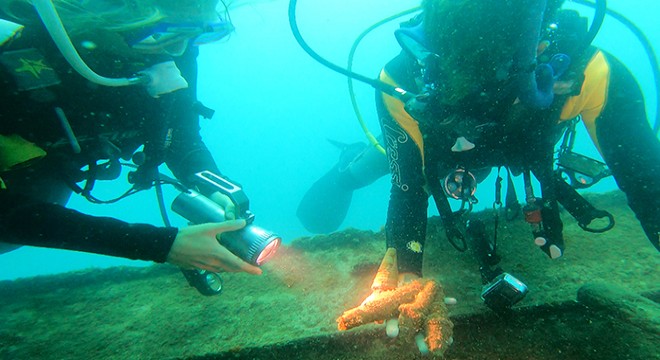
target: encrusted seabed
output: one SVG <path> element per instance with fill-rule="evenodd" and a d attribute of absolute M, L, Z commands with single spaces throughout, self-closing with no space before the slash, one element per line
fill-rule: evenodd
<path fill-rule="evenodd" d="M 411 342 L 386 338 L 383 325 L 373 324 L 343 332 L 338 332 L 335 320 L 344 310 L 357 306 L 368 294 L 371 282 L 385 251 L 383 232 L 346 230 L 329 235 L 297 239 L 279 251 L 277 257 L 264 267 L 265 275 L 257 277 L 241 274 L 224 274 L 224 292 L 220 296 L 204 297 L 189 287 L 177 269 L 164 265 L 141 268 L 111 268 L 0 282 L 0 359 L 413 359 L 419 357 Z M 500 224 L 498 250 L 502 257 L 501 267 L 526 283 L 531 291 L 511 314 L 495 315 L 480 302 L 481 281 L 476 263 L 469 253 L 459 253 L 447 243 L 438 219 L 430 219 L 424 275 L 441 283 L 447 295 L 457 298 L 458 303 L 449 308 L 455 325 L 453 345 L 444 355 L 448 359 L 659 359 L 660 330 L 636 325 L 604 309 L 586 306 L 576 301 L 577 290 L 586 283 L 599 282 L 622 287 L 634 293 L 647 293 L 660 287 L 660 257 L 645 237 L 620 192 L 614 192 L 589 198 L 598 208 L 607 209 L 615 215 L 617 224 L 612 231 L 602 234 L 585 233 L 564 213 L 567 249 L 564 257 L 552 261 L 534 245 L 527 225 L 521 220 Z M 472 214 L 490 222 L 490 213 Z"/>

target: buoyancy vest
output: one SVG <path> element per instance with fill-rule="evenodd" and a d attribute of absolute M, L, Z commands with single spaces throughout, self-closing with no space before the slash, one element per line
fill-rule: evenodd
<path fill-rule="evenodd" d="M 104 87 L 91 83 L 76 73 L 64 59 L 44 29 L 39 26 L 27 26 L 20 37 L 3 47 L 0 57 L 0 96 L 8 106 L 2 106 L 0 112 L 0 171 L 6 171 L 46 156 L 51 159 L 66 159 L 69 169 L 78 169 L 98 160 L 128 158 L 142 145 L 153 141 L 154 134 L 160 134 L 163 123 L 168 114 L 161 100 L 149 96 L 143 87 Z M 99 69 L 107 76 L 123 76 L 134 73 L 165 60 L 162 56 L 136 56 L 129 58 L 119 58 L 114 54 L 106 54 L 105 50 L 90 46 L 79 48 L 81 55 L 92 69 Z"/>

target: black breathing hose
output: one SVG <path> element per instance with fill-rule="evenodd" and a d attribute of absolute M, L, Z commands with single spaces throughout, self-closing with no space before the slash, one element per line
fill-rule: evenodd
<path fill-rule="evenodd" d="M 585 44 L 582 46 L 585 48 L 591 45 L 591 44 L 597 35 L 604 21 L 607 11 L 607 7 L 606 0 L 595 0 L 595 4 L 587 3 L 586 1 L 582 2 L 585 5 L 593 6 L 595 10 L 594 19 L 593 17 L 592 23 L 588 31 L 587 36 L 585 40 Z M 581 3 L 581 1 L 574 1 L 577 3 Z"/>
<path fill-rule="evenodd" d="M 660 71 L 657 57 L 650 42 L 639 28 L 624 16 L 617 12 L 607 8 L 605 0 L 596 0 L 595 4 L 589 1 L 583 0 L 573 0 L 575 3 L 586 6 L 595 7 L 596 13 L 587 39 L 589 44 L 593 41 L 606 14 L 619 21 L 633 33 L 641 44 L 645 51 L 649 60 L 654 79 L 656 95 L 656 118 L 653 126 L 653 130 L 657 137 L 660 132 Z"/>
<path fill-rule="evenodd" d="M 288 10 L 289 23 L 293 34 L 298 43 L 308 55 L 323 65 L 341 74 L 365 83 L 382 92 L 399 99 L 405 102 L 415 97 L 416 95 L 398 87 L 395 87 L 377 80 L 369 78 L 348 70 L 325 59 L 313 50 L 305 41 L 301 35 L 297 25 L 296 14 L 296 10 L 297 0 L 290 0 Z"/>

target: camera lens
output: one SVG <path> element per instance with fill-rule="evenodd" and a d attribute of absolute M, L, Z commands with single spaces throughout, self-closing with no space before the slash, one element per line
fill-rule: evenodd
<path fill-rule="evenodd" d="M 218 293 L 222 291 L 223 285 L 222 279 L 220 278 L 219 274 L 210 272 L 205 273 L 205 280 L 204 278 L 207 288 L 213 293 Z"/>

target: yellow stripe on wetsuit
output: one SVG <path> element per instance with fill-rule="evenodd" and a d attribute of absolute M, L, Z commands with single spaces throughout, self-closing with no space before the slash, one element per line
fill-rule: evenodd
<path fill-rule="evenodd" d="M 391 96 L 384 93 L 381 93 L 384 104 L 388 112 L 399 125 L 406 131 L 416 144 L 420 151 L 423 164 L 424 162 L 424 147 L 422 135 L 419 129 L 418 122 L 407 113 L 404 108 L 405 104 L 401 101 Z M 396 83 L 385 70 L 382 70 L 379 78 L 381 81 L 393 86 L 399 86 Z"/>
<path fill-rule="evenodd" d="M 596 120 L 602 112 L 607 102 L 609 84 L 610 82 L 610 66 L 601 51 L 597 51 L 587 65 L 584 71 L 584 81 L 579 95 L 569 98 L 563 108 L 560 117 L 560 122 L 574 118 L 578 115 L 582 115 L 582 120 L 585 125 L 592 140 L 600 152 L 600 148 L 596 134 Z"/>

